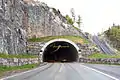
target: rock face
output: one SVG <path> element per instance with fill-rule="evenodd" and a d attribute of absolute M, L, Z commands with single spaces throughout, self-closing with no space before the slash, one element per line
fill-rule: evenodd
<path fill-rule="evenodd" d="M 24 0 L 0 0 L 0 53 L 15 54 L 26 53 L 26 47 L 27 43 L 26 38 L 40 37 L 49 36 L 66 35 L 80 35 L 80 34 L 79 30 L 75 29 L 72 25 L 67 24 L 67 21 L 65 17 L 63 17 L 59 10 L 57 10 L 53 8 L 48 7 L 46 4 L 32 0 L 25 0 L 25 3 Z"/>
<path fill-rule="evenodd" d="M 23 22 L 24 13 L 23 9 L 24 11 L 24 4 L 22 0 L 0 0 L 0 53 L 16 54 L 21 53 L 25 53 L 26 51 L 25 47 L 26 45 L 26 41 L 25 36 L 26 38 L 26 33 Z"/>
<path fill-rule="evenodd" d="M 27 3 L 27 9 L 26 22 L 29 24 L 26 24 L 27 30 L 27 32 L 28 38 L 37 37 L 53 36 L 62 35 L 80 35 L 80 34 L 79 30 L 75 29 L 72 25 L 67 24 L 67 21 L 65 17 L 63 16 L 62 15 L 59 10 L 54 9 L 56 8 L 51 8 L 46 5 L 45 3 L 39 2 L 35 2 L 33 3 Z"/>

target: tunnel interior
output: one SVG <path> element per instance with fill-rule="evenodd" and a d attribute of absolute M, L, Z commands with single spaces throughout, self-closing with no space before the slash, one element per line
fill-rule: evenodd
<path fill-rule="evenodd" d="M 43 53 L 43 62 L 76 62 L 78 59 L 78 52 L 76 48 L 74 47 L 75 46 L 70 43 L 63 41 L 57 41 L 55 42 L 54 42 L 48 45 L 45 49 Z"/>

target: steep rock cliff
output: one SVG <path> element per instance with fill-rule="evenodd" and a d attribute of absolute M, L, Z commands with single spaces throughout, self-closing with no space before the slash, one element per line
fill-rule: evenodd
<path fill-rule="evenodd" d="M 28 1 L 27 5 L 27 9 L 26 22 L 29 24 L 26 24 L 27 30 L 27 32 L 28 38 L 37 37 L 53 36 L 62 35 L 80 35 L 80 34 L 79 30 L 75 29 L 72 25 L 67 24 L 67 20 L 66 19 L 60 12 L 61 11 L 54 9 L 56 8 L 51 8 L 47 6 L 47 4 L 40 2 L 33 2 L 35 3 L 30 2 L 30 4 Z"/>
<path fill-rule="evenodd" d="M 26 33 L 23 22 L 24 12 L 24 4 L 22 0 L 0 0 L 0 53 L 15 54 L 21 53 L 25 53 L 26 51 L 25 46 L 26 48 Z"/>
<path fill-rule="evenodd" d="M 63 16 L 62 15 L 59 10 L 54 9 L 56 8 L 51 8 L 46 5 L 46 4 L 41 2 L 37 2 L 33 0 L 0 0 L 0 53 L 15 54 L 26 53 L 26 47 L 27 43 L 26 38 L 39 37 L 49 36 L 66 35 L 80 35 L 80 34 L 79 30 L 75 29 L 72 25 L 67 24 L 67 21 L 65 17 Z"/>

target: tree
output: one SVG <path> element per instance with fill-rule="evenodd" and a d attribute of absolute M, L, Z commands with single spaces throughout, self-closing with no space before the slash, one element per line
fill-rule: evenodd
<path fill-rule="evenodd" d="M 74 23 L 75 21 L 75 12 L 74 8 L 71 8 L 71 13 L 73 20 Z"/>
<path fill-rule="evenodd" d="M 74 22 L 73 22 L 72 18 L 69 17 L 69 15 L 65 15 L 67 16 L 65 17 L 67 21 L 67 23 L 73 25 Z"/>
<path fill-rule="evenodd" d="M 81 23 L 81 19 L 80 15 L 78 15 L 78 19 L 76 23 L 77 23 L 79 28 L 80 28 L 80 26 L 82 22 Z"/>
<path fill-rule="evenodd" d="M 104 32 L 109 40 L 112 42 L 113 46 L 114 47 L 120 50 L 120 29 L 119 24 L 117 27 L 114 23 L 113 26 L 106 31 Z"/>

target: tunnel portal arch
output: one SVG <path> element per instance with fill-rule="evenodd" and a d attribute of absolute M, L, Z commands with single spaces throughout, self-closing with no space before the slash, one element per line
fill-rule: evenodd
<path fill-rule="evenodd" d="M 73 42 L 69 40 L 65 39 L 55 39 L 53 40 L 52 40 L 46 43 L 41 50 L 40 54 L 42 55 L 42 62 L 48 62 L 52 61 L 59 62 L 63 61 L 66 62 L 74 62 L 78 61 L 79 53 L 78 55 L 79 51 L 79 47 Z"/>

